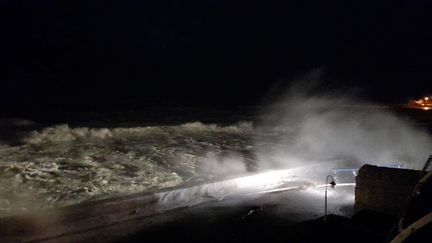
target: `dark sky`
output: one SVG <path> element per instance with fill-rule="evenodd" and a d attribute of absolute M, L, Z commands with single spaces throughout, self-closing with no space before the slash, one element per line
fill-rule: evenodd
<path fill-rule="evenodd" d="M 185 0 L 134 1 L 130 0 L 114 1 L 55 1 L 39 0 L 29 1 L 3 0 L 0 4 L 1 38 L 0 73 L 2 109 L 30 109 L 34 107 L 81 107 L 89 104 L 107 108 L 119 105 L 237 105 L 256 104 L 272 89 L 288 86 L 293 77 L 317 68 L 322 70 L 322 90 L 343 87 L 360 88 L 366 97 L 377 101 L 396 102 L 432 91 L 432 47 L 432 2 L 425 0 L 348 1 L 344 0 L 326 1 L 319 0 L 261 1 Z"/>

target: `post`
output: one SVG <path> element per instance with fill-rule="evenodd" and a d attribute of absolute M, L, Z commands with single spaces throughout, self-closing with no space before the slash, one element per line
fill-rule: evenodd
<path fill-rule="evenodd" d="M 328 220 L 327 219 L 327 184 L 326 182 L 325 191 L 325 210 L 324 221 Z"/>
<path fill-rule="evenodd" d="M 324 221 L 327 221 L 327 191 L 328 183 L 329 185 L 330 184 L 333 189 L 336 184 L 334 179 L 333 176 L 329 175 L 326 177 L 325 190 L 325 210 Z M 329 183 L 328 181 L 329 178 L 331 178 L 331 182 Z"/>

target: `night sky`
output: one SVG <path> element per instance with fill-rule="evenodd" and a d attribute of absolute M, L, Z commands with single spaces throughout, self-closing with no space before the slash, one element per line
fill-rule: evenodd
<path fill-rule="evenodd" d="M 404 102 L 408 98 L 432 92 L 432 2 L 425 0 L 348 1 L 344 0 L 329 1 L 307 0 L 273 1 L 226 1 L 222 0 L 152 1 L 125 0 L 121 1 L 49 1 L 45 0 L 29 1 L 3 0 L 0 4 L 1 37 L 0 70 L 0 101 L 2 110 L 55 109 L 83 109 L 88 106 L 108 109 L 116 107 L 169 105 L 192 106 L 231 106 L 260 104 L 272 90 L 286 88 L 295 78 L 313 70 L 321 70 L 320 90 L 333 90 L 344 88 L 360 90 L 363 97 L 380 102 Z"/>

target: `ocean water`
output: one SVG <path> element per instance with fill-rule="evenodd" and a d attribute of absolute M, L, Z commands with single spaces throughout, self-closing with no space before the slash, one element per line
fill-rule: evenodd
<path fill-rule="evenodd" d="M 275 120 L 275 116 L 257 116 L 252 112 L 225 110 L 211 111 L 175 109 L 168 112 L 135 112 L 65 113 L 54 115 L 38 114 L 26 119 L 20 118 L 0 118 L 0 216 L 10 215 L 34 210 L 71 205 L 81 202 L 137 192 L 148 192 L 190 184 L 199 184 L 263 169 L 296 166 L 303 165 L 305 160 L 317 162 L 319 158 L 339 160 L 344 159 L 357 162 L 363 159 L 375 160 L 360 154 L 345 154 L 328 148 L 337 146 L 349 151 L 356 145 L 361 150 L 369 150 L 364 154 L 390 154 L 400 161 L 379 161 L 383 162 L 409 162 L 418 150 L 407 151 L 401 155 L 388 149 L 395 145 L 394 139 L 406 137 L 405 124 L 389 126 L 378 123 L 375 127 L 368 123 L 365 129 L 356 124 L 359 119 L 369 119 L 370 114 L 355 116 L 351 119 L 343 119 L 346 130 L 359 133 L 350 148 L 345 141 L 325 140 L 328 135 L 339 139 L 341 124 L 334 121 L 333 113 L 320 113 L 312 121 L 319 121 L 321 131 L 332 131 L 323 135 L 316 131 L 311 134 L 305 132 L 313 129 L 310 124 L 310 115 L 300 121 L 284 120 L 269 126 L 263 126 L 267 118 Z M 378 146 L 381 152 L 371 151 L 370 147 L 362 145 L 361 136 L 366 137 L 364 144 L 370 143 L 367 137 L 372 133 L 364 133 L 371 129 L 380 136 L 399 127 L 405 129 L 403 134 L 393 137 L 377 138 L 380 142 Z M 421 116 L 410 114 L 405 115 L 413 118 L 414 131 L 423 134 L 428 132 L 424 129 L 429 123 L 422 112 Z M 421 148 L 422 152 L 429 150 L 429 143 Z M 336 128 L 326 123 L 330 119 L 332 124 L 336 123 Z M 316 146 L 316 143 L 330 145 L 328 147 Z M 406 147 L 405 143 L 394 149 L 400 151 L 399 147 Z M 333 151 L 326 154 L 322 151 Z"/>
<path fill-rule="evenodd" d="M 21 144 L 10 145 L 4 144 L 0 145 L 0 212 L 5 214 L 34 209 L 68 205 L 91 199 L 103 198 L 125 193 L 140 192 L 178 186 L 184 183 L 198 182 L 220 177 L 222 173 L 232 173 L 245 171 L 246 167 L 242 166 L 238 168 L 232 167 L 224 172 L 214 173 L 206 161 L 224 156 L 229 153 L 243 156 L 245 160 L 252 159 L 250 136 L 253 130 L 251 122 L 240 122 L 234 125 L 203 124 L 199 121 L 175 125 L 107 128 L 71 127 L 65 123 L 28 132 L 21 139 Z"/>

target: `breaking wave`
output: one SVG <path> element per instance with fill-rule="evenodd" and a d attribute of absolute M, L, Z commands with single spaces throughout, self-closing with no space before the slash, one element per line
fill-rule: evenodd
<path fill-rule="evenodd" d="M 153 192 L 175 187 L 187 188 L 208 188 L 192 186 L 227 178 L 235 178 L 248 172 L 270 169 L 283 169 L 328 163 L 323 170 L 304 169 L 315 176 L 324 177 L 334 168 L 344 167 L 357 168 L 366 163 L 382 165 L 394 164 L 416 169 L 422 166 L 432 147 L 432 137 L 415 119 L 409 120 L 402 118 L 383 108 L 348 106 L 349 101 L 323 97 L 305 99 L 297 96 L 280 106 L 276 106 L 263 114 L 261 123 L 239 122 L 233 125 L 222 125 L 193 122 L 176 125 L 106 127 L 119 123 L 102 120 L 96 127 L 102 124 L 106 128 L 95 128 L 87 124 L 75 127 L 64 124 L 40 128 L 41 124 L 35 125 L 29 121 L 9 120 L 4 128 L 11 132 L 9 123 L 21 128 L 7 134 L 0 133 L 0 217 L 29 210 L 70 205 L 85 201 L 138 192 Z M 177 190 L 178 194 L 167 194 L 169 198 L 186 197 L 183 190 Z M 192 189 L 191 196 L 197 194 Z"/>
<path fill-rule="evenodd" d="M 0 215 L 42 208 L 47 208 L 74 204 L 82 201 L 110 197 L 119 194 L 157 190 L 189 183 L 208 180 L 225 174 L 209 171 L 207 161 L 210 155 L 213 159 L 230 154 L 240 154 L 246 159 L 252 159 L 250 135 L 253 131 L 252 122 L 241 122 L 235 125 L 223 126 L 194 122 L 171 126 L 158 126 L 123 128 L 94 128 L 82 127 L 72 128 L 66 124 L 48 127 L 38 131 L 32 131 L 22 138 L 21 144 L 13 146 L 5 144 L 0 145 Z M 242 172 L 247 168 L 243 165 L 233 172 Z"/>
<path fill-rule="evenodd" d="M 9 126 L 23 127 L 35 125 L 35 122 L 29 120 L 16 118 L 0 118 L 0 126 Z"/>

